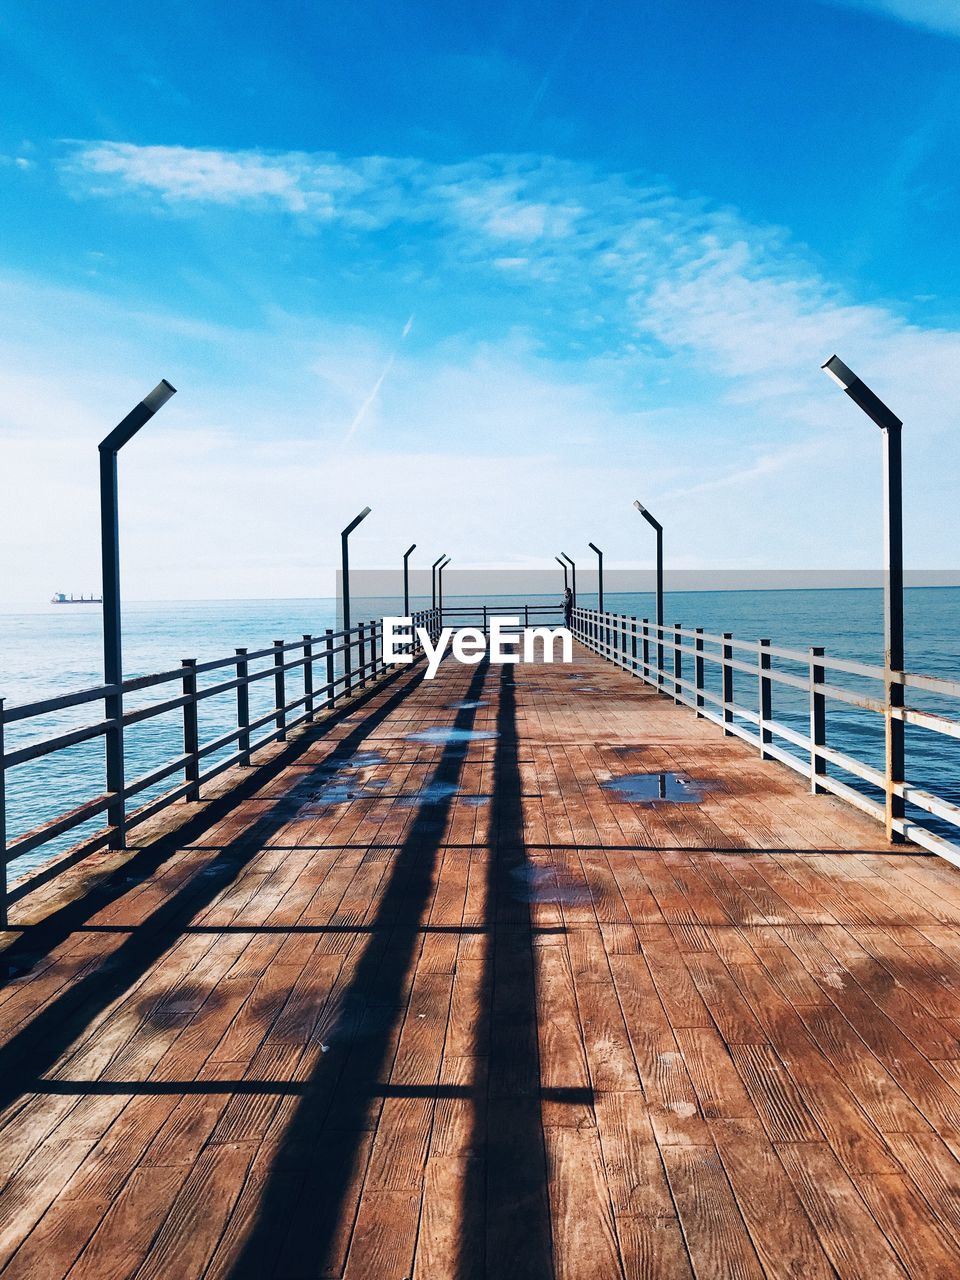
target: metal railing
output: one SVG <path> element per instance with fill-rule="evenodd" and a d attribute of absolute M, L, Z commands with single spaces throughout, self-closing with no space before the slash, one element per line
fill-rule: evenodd
<path fill-rule="evenodd" d="M 444 604 L 438 613 L 442 613 L 442 623 L 452 622 L 454 626 L 475 626 L 485 634 L 489 634 L 490 619 L 494 617 L 514 617 L 518 619 L 518 626 L 503 629 L 508 632 L 549 622 L 557 626 L 563 626 L 563 611 L 560 605 L 532 605 L 528 603 L 520 603 L 507 599 L 501 604 L 482 604 L 470 606 L 449 606 Z"/>
<path fill-rule="evenodd" d="M 203 662 L 187 658 L 176 668 L 14 706 L 0 706 L 0 928 L 7 926 L 7 907 L 98 849 L 123 847 L 127 833 L 177 800 L 198 801 L 204 785 L 232 767 L 252 767 L 256 753 L 335 705 L 385 671 L 382 620 L 370 620 L 345 631 L 328 630 L 290 642 L 280 640 L 255 652 L 239 647 L 232 656 Z M 121 787 L 101 792 L 7 842 L 7 773 L 86 742 L 103 739 L 119 726 L 123 730 L 177 711 L 181 712 L 183 751 L 130 780 L 121 769 Z M 7 885 L 10 864 L 101 816 L 106 815 L 106 824 L 70 848 L 57 852 L 45 865 Z M 202 707 L 209 699 L 235 694 L 234 728 L 204 742 L 201 737 Z M 88 705 L 102 713 L 93 721 L 47 736 L 43 734 L 43 717 Z M 171 684 L 180 686 L 175 696 L 130 709 L 123 706 L 129 695 Z M 250 688 L 262 681 L 273 682 L 272 706 L 251 718 Z M 128 802 L 178 774 L 183 779 L 170 789 L 129 811 Z M 439 612 L 431 609 L 413 614 L 413 624 L 435 637 L 439 627 Z M 41 736 L 16 746 L 6 727 L 17 726 L 17 736 L 35 721 Z M 198 676 L 228 670 L 229 678 L 201 687 Z M 301 683 L 292 696 L 287 686 L 289 673 L 301 672 Z M 410 644 L 413 654 L 421 650 L 415 629 Z M 117 716 L 109 716 L 107 706 L 120 708 Z"/>
<path fill-rule="evenodd" d="M 948 830 L 960 829 L 960 806 L 909 781 L 889 777 L 884 771 L 828 745 L 828 706 L 835 702 L 951 738 L 960 738 L 960 718 L 902 704 L 908 689 L 952 700 L 960 699 L 960 681 L 899 671 L 825 655 L 823 647 L 813 646 L 804 651 L 771 644 L 769 640 L 737 641 L 731 633 L 714 634 L 676 624 L 660 626 L 646 619 L 577 608 L 574 614 L 573 633 L 582 644 L 723 729 L 758 748 L 761 758 L 777 760 L 809 779 L 813 793 L 830 792 L 884 824 L 892 794 L 945 824 Z M 960 846 L 908 817 L 893 819 L 894 829 L 903 837 L 960 867 Z M 774 686 L 788 688 L 806 699 L 806 732 L 775 718 Z M 826 681 L 828 672 L 880 685 L 881 697 Z M 828 772 L 828 765 L 882 792 L 885 804 Z M 750 704 L 736 701 L 744 676 L 750 680 Z M 712 689 L 707 675 L 712 667 L 719 675 L 719 692 Z M 902 699 L 889 697 L 891 686 L 904 694 Z M 775 661 L 792 666 L 792 671 L 773 666 Z"/>

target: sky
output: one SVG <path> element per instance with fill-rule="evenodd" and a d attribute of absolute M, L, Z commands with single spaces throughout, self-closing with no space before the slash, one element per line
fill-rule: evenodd
<path fill-rule="evenodd" d="M 881 564 L 881 439 L 877 430 L 819 370 L 834 350 L 903 418 L 906 564 L 917 569 L 958 568 L 960 330 L 960 0 L 825 0 L 460 3 L 157 0 L 151 7 L 99 0 L 21 0 L 0 10 L 0 552 L 0 600 L 25 601 L 99 588 L 97 442 L 164 376 L 179 392 L 120 455 L 124 595 L 144 599 L 330 595 L 341 530 L 365 504 L 374 509 L 351 540 L 353 565 L 389 567 L 413 541 L 424 564 L 446 551 L 458 566 L 549 566 L 560 549 L 588 560 L 593 540 L 613 567 L 652 564 L 653 537 L 631 504 L 638 497 L 664 524 L 667 569 L 861 569 Z"/>

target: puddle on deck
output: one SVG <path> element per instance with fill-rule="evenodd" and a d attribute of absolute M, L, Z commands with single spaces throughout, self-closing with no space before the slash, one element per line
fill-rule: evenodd
<path fill-rule="evenodd" d="M 550 865 L 538 865 L 527 863 L 509 870 L 514 884 L 513 896 L 522 902 L 535 903 L 555 903 L 563 905 L 588 905 L 594 901 L 594 893 L 585 881 L 572 877 L 567 870 Z"/>
<path fill-rule="evenodd" d="M 616 798 L 627 802 L 640 804 L 673 803 L 699 803 L 703 798 L 705 788 L 704 784 L 696 782 L 685 775 L 666 771 L 656 772 L 627 774 L 617 778 L 612 778 L 602 783 L 603 789 L 613 793 Z"/>
<path fill-rule="evenodd" d="M 435 726 L 430 728 L 417 731 L 406 736 L 405 741 L 415 742 L 432 745 L 463 744 L 475 741 L 493 740 L 499 736 L 496 730 L 473 730 L 463 729 L 451 726 Z"/>
<path fill-rule="evenodd" d="M 464 700 L 448 704 L 448 709 L 453 710 L 471 710 L 476 709 L 490 705 L 489 701 L 483 700 Z"/>

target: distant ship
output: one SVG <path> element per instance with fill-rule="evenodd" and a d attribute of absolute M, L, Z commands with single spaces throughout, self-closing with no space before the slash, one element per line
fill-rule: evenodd
<path fill-rule="evenodd" d="M 76 597 L 72 594 L 68 596 L 64 593 L 59 592 L 52 595 L 50 603 L 55 604 L 101 604 L 103 598 L 91 596 L 87 597 L 83 595 Z"/>

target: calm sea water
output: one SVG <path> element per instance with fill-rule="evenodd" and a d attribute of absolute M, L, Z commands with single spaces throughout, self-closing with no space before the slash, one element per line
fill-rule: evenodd
<path fill-rule="evenodd" d="M 750 641 L 765 635 L 774 643 L 800 649 L 823 644 L 828 655 L 879 664 L 882 660 L 882 594 L 876 590 L 689 592 L 668 594 L 665 619 Z M 129 603 L 124 609 L 124 669 L 128 678 L 176 667 L 184 656 L 204 660 L 226 657 L 240 644 L 252 650 L 338 626 L 334 599 Z M 98 606 L 43 606 L 0 609 L 0 694 L 9 706 L 97 685 L 101 679 L 101 624 Z M 7 772 L 8 835 L 10 839 L 103 791 L 103 741 L 93 741 Z M 913 588 L 906 591 L 906 667 L 911 670 L 960 679 L 960 588 Z M 947 798 L 960 803 L 960 742 L 908 726 L 908 779 Z M 145 774 L 182 751 L 180 712 L 175 712 L 127 729 L 127 778 Z M 883 765 L 883 742 L 881 717 L 831 701 L 828 705 L 829 744 L 875 766 Z M 7 728 L 8 748 L 101 718 L 94 703 Z M 235 693 L 227 693 L 200 703 L 201 741 L 210 741 L 235 726 Z M 774 716 L 783 723 L 804 729 L 808 718 L 804 693 L 774 686 Z M 649 617 L 655 612 L 652 596 L 607 594 L 605 604 L 610 611 Z M 355 601 L 354 621 L 401 612 L 399 600 Z M 273 683 L 269 678 L 251 687 L 251 717 L 265 713 L 273 703 Z M 960 717 L 960 703 L 911 693 L 909 703 Z M 177 685 L 167 684 L 127 700 L 130 708 L 176 696 Z M 75 832 L 11 868 L 15 875 L 79 837 Z M 738 672 L 735 677 L 736 699 L 755 706 L 756 682 Z M 877 685 L 829 673 L 827 680 L 877 696 Z M 230 668 L 201 677 L 201 687 L 231 678 Z M 924 816 L 924 823 L 952 838 L 960 833 Z M 707 664 L 708 688 L 719 689 L 719 669 Z M 142 802 L 172 784 L 173 779 L 142 793 Z M 502 597 L 497 611 L 509 612 L 519 601 Z M 466 608 L 475 601 L 452 597 L 446 603 Z M 782 662 L 780 669 L 797 675 L 802 669 Z M 290 673 L 288 697 L 296 687 L 297 673 Z M 596 602 L 584 595 L 579 602 L 588 608 Z M 549 596 L 536 603 L 555 604 Z"/>

